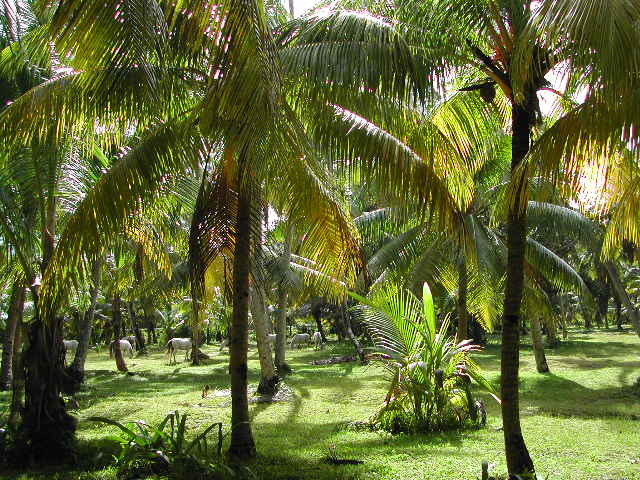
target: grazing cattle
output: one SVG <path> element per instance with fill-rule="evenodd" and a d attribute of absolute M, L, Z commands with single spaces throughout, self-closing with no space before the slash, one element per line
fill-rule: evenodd
<path fill-rule="evenodd" d="M 277 335 L 275 334 L 269 334 L 267 335 L 269 343 L 275 344 L 276 342 Z"/>
<path fill-rule="evenodd" d="M 294 335 L 291 341 L 291 349 L 295 346 L 299 347 L 303 343 L 308 345 L 311 339 L 310 335 L 306 333 L 301 333 L 303 334 L 298 334 Z"/>
<path fill-rule="evenodd" d="M 64 348 L 65 348 L 65 352 L 72 351 L 76 351 L 78 347 L 78 341 L 76 340 L 63 340 Z"/>
<path fill-rule="evenodd" d="M 123 355 L 128 351 L 130 358 L 133 358 L 133 348 L 130 342 L 126 339 L 118 340 L 120 349 Z M 114 355 L 115 349 L 116 341 L 112 341 L 110 345 L 109 354 L 110 359 Z"/>
<path fill-rule="evenodd" d="M 220 351 L 221 351 L 225 348 L 229 346 L 229 338 L 225 338 L 221 343 L 219 352 Z"/>
<path fill-rule="evenodd" d="M 320 332 L 315 332 L 312 337 L 313 345 L 314 343 L 314 348 L 321 349 L 323 348 L 324 344 L 322 338 L 322 336 Z"/>
<path fill-rule="evenodd" d="M 185 350 L 185 360 L 188 360 L 191 352 L 192 346 L 192 340 L 189 338 L 172 338 L 167 344 L 167 353 L 169 356 L 169 362 L 171 365 L 171 358 L 173 355 L 174 363 L 177 363 L 176 356 L 176 350 Z"/>

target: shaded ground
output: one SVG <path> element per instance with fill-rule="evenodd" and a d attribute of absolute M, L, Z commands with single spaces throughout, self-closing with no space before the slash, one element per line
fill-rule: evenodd
<path fill-rule="evenodd" d="M 352 354 L 350 345 L 330 344 L 325 351 L 290 350 L 288 359 L 295 373 L 286 380 L 291 392 L 284 401 L 271 403 L 253 402 L 250 407 L 260 458 L 247 468 L 253 475 L 240 473 L 236 478 L 283 479 L 397 479 L 470 480 L 479 477 L 481 460 L 498 463 L 498 471 L 505 471 L 498 405 L 485 398 L 489 412 L 488 427 L 482 430 L 433 435 L 395 436 L 375 432 L 355 431 L 345 428 L 348 423 L 365 420 L 376 410 L 383 398 L 386 384 L 383 370 L 375 365 L 362 366 L 355 362 L 312 366 L 311 361 Z M 640 341 L 633 334 L 573 332 L 568 342 L 547 354 L 552 374 L 537 375 L 531 349 L 525 346 L 522 353 L 522 412 L 525 437 L 539 471 L 550 479 L 573 480 L 640 480 L 640 399 L 631 387 L 640 375 Z M 223 421 L 228 432 L 230 401 L 228 393 L 227 353 L 218 353 L 216 347 L 204 347 L 211 358 L 206 366 L 192 367 L 185 362 L 171 367 L 160 351 L 143 358 L 126 361 L 136 376 L 124 376 L 115 372 L 115 365 L 106 352 L 90 354 L 88 366 L 90 373 L 87 387 L 77 395 L 80 440 L 83 448 L 78 472 L 8 473 L 1 478 L 40 479 L 114 479 L 114 468 L 99 469 L 109 463 L 114 444 L 106 438 L 116 432 L 113 428 L 85 421 L 87 417 L 97 415 L 123 421 L 143 419 L 148 422 L 159 422 L 171 409 L 189 414 L 188 425 L 195 434 L 211 422 Z M 480 357 L 480 362 L 494 382 L 498 380 L 500 348 L 491 344 Z M 330 450 L 340 458 L 364 460 L 362 465 L 331 465 L 324 460 Z M 252 349 L 250 357 L 250 380 L 255 388 L 259 370 L 256 352 Z M 205 384 L 210 387 L 207 397 L 201 398 Z M 7 396 L 2 393 L 0 407 L 6 406 Z"/>

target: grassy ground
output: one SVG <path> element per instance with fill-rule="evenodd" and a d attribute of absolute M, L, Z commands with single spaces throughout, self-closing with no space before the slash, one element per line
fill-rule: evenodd
<path fill-rule="evenodd" d="M 381 370 L 375 366 L 360 366 L 354 363 L 312 367 L 311 360 L 350 352 L 349 346 L 333 344 L 320 353 L 310 350 L 288 351 L 289 360 L 296 374 L 286 379 L 296 396 L 289 402 L 251 405 L 251 411 L 259 459 L 248 467 L 258 479 L 409 479 L 458 480 L 479 478 L 481 460 L 497 463 L 497 471 L 505 472 L 499 407 L 487 399 L 489 413 L 488 427 L 482 430 L 432 435 L 402 436 L 347 430 L 343 426 L 350 421 L 367 420 L 383 399 L 385 383 Z M 640 341 L 631 333 L 584 333 L 575 331 L 562 346 L 547 354 L 552 374 L 537 375 L 531 350 L 525 346 L 522 353 L 521 411 L 525 438 L 538 469 L 546 478 L 560 480 L 640 480 L 640 398 L 631 387 L 640 375 Z M 91 354 L 88 361 L 89 379 L 86 389 L 77 395 L 79 428 L 82 452 L 79 470 L 70 472 L 8 473 L 0 478 L 39 479 L 114 479 L 114 467 L 101 468 L 94 466 L 107 464 L 114 445 L 105 437 L 116 432 L 113 428 L 85 421 L 87 417 L 97 415 L 123 421 L 143 419 L 148 422 L 159 422 L 171 409 L 190 414 L 188 424 L 195 433 L 211 422 L 223 421 L 227 426 L 230 416 L 230 399 L 223 390 L 228 389 L 227 354 L 212 347 L 204 349 L 213 356 L 208 366 L 193 367 L 185 363 L 170 367 L 161 352 L 127 361 L 135 376 L 124 376 L 115 372 L 115 365 L 105 352 Z M 490 345 L 480 356 L 480 362 L 494 381 L 498 381 L 499 347 Z M 321 461 L 333 444 L 339 457 L 364 460 L 364 464 L 355 466 L 332 466 Z M 256 352 L 254 347 L 250 353 L 250 381 L 255 383 L 259 370 Z M 200 398 L 205 383 L 213 388 L 207 399 Z M 8 399 L 0 396 L 0 408 Z"/>

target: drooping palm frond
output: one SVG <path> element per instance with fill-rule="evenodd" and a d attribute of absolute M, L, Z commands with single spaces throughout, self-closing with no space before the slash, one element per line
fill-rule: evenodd
<path fill-rule="evenodd" d="M 160 191 L 167 175 L 182 172 L 195 162 L 201 161 L 207 150 L 201 138 L 194 133 L 192 125 L 183 123 L 178 125 L 168 124 L 160 126 L 119 159 L 82 200 L 73 216 L 69 219 L 64 233 L 60 239 L 53 259 L 43 279 L 42 294 L 44 319 L 54 313 L 70 292 L 89 273 L 85 255 L 98 249 L 104 239 L 121 231 L 146 201 Z"/>

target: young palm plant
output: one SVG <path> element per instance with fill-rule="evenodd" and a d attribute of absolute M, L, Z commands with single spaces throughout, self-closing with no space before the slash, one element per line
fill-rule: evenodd
<path fill-rule="evenodd" d="M 362 305 L 355 308 L 369 332 L 375 346 L 373 357 L 379 359 L 389 373 L 390 384 L 383 406 L 373 417 L 373 422 L 394 433 L 402 432 L 439 431 L 484 423 L 485 415 L 483 404 L 474 399 L 470 386 L 472 380 L 497 400 L 497 392 L 485 377 L 471 357 L 472 352 L 479 351 L 480 347 L 467 340 L 459 342 L 447 335 L 449 320 L 447 316 L 439 327 L 430 290 L 425 282 L 421 301 L 409 291 L 392 286 L 384 286 L 366 298 L 351 293 Z"/>

